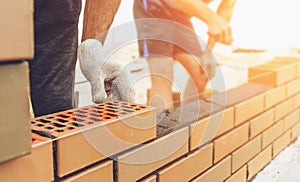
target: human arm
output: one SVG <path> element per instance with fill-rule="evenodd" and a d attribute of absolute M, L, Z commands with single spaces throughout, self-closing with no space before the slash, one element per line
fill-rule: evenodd
<path fill-rule="evenodd" d="M 120 4 L 120 0 L 87 0 L 86 3 L 84 11 L 83 31 L 82 36 L 82 42 L 90 38 L 98 38 L 109 29 L 112 23 Z M 104 40 L 101 40 L 103 44 Z"/>
<path fill-rule="evenodd" d="M 223 0 L 218 7 L 217 12 L 217 14 L 221 16 L 223 18 L 229 23 L 232 17 L 234 7 L 236 3 L 236 0 Z M 207 42 L 208 47 L 212 49 L 215 45 L 216 44 L 216 40 L 211 36 L 210 36 Z"/>
<path fill-rule="evenodd" d="M 204 1 L 198 0 L 170 0 L 174 5 L 182 11 L 191 16 L 193 16 L 203 21 L 207 24 L 208 28 L 208 35 L 212 37 L 217 41 L 224 44 L 230 44 L 232 40 L 231 30 L 230 26 L 226 20 L 222 17 L 216 13 L 211 10 Z M 226 3 L 224 3 L 221 7 L 225 7 Z M 221 13 L 221 8 L 220 11 Z"/>
<path fill-rule="evenodd" d="M 120 0 L 87 0 L 85 5 L 82 41 L 78 49 L 78 57 L 81 70 L 86 79 L 91 83 L 92 98 L 93 102 L 98 103 L 104 102 L 106 100 L 111 99 L 115 99 L 127 101 L 133 101 L 133 94 L 129 90 L 128 72 L 112 60 L 107 61 L 107 54 L 104 50 L 102 45 L 105 40 L 107 32 L 111 25 L 120 4 Z"/>

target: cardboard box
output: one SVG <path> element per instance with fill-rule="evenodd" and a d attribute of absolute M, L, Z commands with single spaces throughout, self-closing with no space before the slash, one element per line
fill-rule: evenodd
<path fill-rule="evenodd" d="M 34 54 L 34 37 L 33 8 L 33 0 L 10 0 L 8 1 L 4 0 L 0 0 L 0 41 L 1 39 L 0 46 L 0 61 L 17 60 L 32 59 Z"/>
<path fill-rule="evenodd" d="M 26 154 L 30 153 L 31 149 L 31 128 L 30 121 L 31 117 L 30 112 L 29 79 L 28 62 L 18 62 L 16 63 L 5 63 L 0 64 L 0 83 L 1 87 L 0 92 L 0 125 L 1 123 L 0 132 L 0 144 L 1 148 L 0 157 L 0 163 Z"/>

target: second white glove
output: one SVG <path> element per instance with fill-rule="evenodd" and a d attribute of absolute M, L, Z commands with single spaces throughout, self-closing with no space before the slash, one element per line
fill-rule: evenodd
<path fill-rule="evenodd" d="M 107 55 L 103 49 L 101 42 L 95 39 L 88 39 L 81 43 L 78 49 L 78 56 L 80 63 L 80 67 L 83 74 L 90 83 L 91 84 L 92 98 L 93 102 L 98 103 L 104 102 L 107 100 L 120 100 L 124 101 L 133 102 L 135 93 L 131 86 L 129 76 L 129 72 L 119 64 L 118 64 L 112 60 L 107 60 Z"/>

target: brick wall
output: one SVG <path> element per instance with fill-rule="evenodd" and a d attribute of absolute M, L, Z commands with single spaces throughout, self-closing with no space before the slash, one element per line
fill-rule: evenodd
<path fill-rule="evenodd" d="M 251 68 L 249 68 L 249 82 L 245 84 L 222 93 L 218 93 L 199 101 L 191 101 L 181 106 L 162 113 L 157 118 L 155 111 L 150 107 L 133 103 L 117 102 L 111 102 L 54 114 L 35 119 L 32 123 L 32 128 L 34 132 L 52 139 L 48 148 L 48 157 L 33 159 L 39 161 L 35 166 L 27 171 L 34 169 L 40 174 L 44 175 L 45 181 L 51 180 L 62 181 L 142 181 L 146 182 L 163 181 L 218 181 L 235 182 L 249 181 L 286 147 L 294 141 L 300 134 L 300 59 L 277 58 L 271 62 Z M 200 106 L 199 113 L 193 117 L 185 112 L 193 107 L 194 102 Z M 40 171 L 39 167 L 42 160 L 52 160 L 47 167 L 48 173 Z M 0 165 L 0 169 L 9 166 L 15 166 L 15 161 Z M 37 155 L 35 149 L 29 157 L 33 158 Z M 180 119 L 180 115 L 185 116 Z"/>

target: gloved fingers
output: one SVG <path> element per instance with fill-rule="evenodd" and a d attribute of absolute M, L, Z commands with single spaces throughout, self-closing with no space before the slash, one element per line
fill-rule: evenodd
<path fill-rule="evenodd" d="M 107 97 L 107 95 L 105 91 L 104 82 L 104 77 L 100 75 L 99 77 L 99 75 L 97 76 L 96 76 L 94 80 L 91 83 L 90 81 L 91 85 L 92 97 L 92 101 L 95 103 L 101 103 L 105 101 L 106 101 Z"/>
<path fill-rule="evenodd" d="M 128 71 L 125 69 L 121 69 L 123 70 L 120 70 L 118 75 L 115 78 L 112 83 L 112 92 L 114 96 L 120 100 L 130 102 L 134 102 L 135 92 L 133 88 L 131 88 L 131 84 Z"/>
<path fill-rule="evenodd" d="M 104 63 L 105 56 L 103 48 L 101 42 L 95 39 L 89 39 L 83 42 L 82 42 L 78 48 L 78 57 L 80 65 L 81 70 L 86 79 L 91 82 L 94 78 L 99 69 Z"/>

